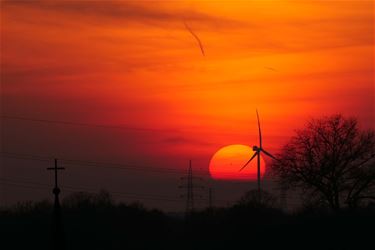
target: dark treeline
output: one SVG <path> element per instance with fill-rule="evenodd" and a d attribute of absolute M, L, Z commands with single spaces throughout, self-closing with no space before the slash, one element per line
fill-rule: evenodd
<path fill-rule="evenodd" d="M 371 203 L 364 207 L 353 210 L 342 210 L 339 214 L 328 210 L 311 206 L 294 213 L 286 213 L 274 206 L 271 202 L 259 204 L 247 194 L 235 206 L 224 208 L 214 208 L 192 213 L 188 216 L 173 214 L 167 214 L 161 211 L 147 209 L 138 203 L 131 204 L 115 203 L 111 198 L 108 193 L 104 191 L 98 194 L 76 193 L 63 200 L 62 205 L 66 249 L 237 249 L 262 247 L 264 249 L 363 249 L 374 244 L 375 212 L 375 204 Z M 53 206 L 51 202 L 44 201 L 35 203 L 21 203 L 11 208 L 1 210 L 0 220 L 1 224 L 1 241 L 2 249 L 51 249 L 50 244 Z"/>
<path fill-rule="evenodd" d="M 131 204 L 115 203 L 108 192 L 103 191 L 98 194 L 76 193 L 69 196 L 62 201 L 62 216 L 60 221 L 59 201 L 55 203 L 55 217 L 53 215 L 54 207 L 50 202 L 26 203 L 19 204 L 11 208 L 1 210 L 0 219 L 1 233 L 1 246 L 7 246 L 3 249 L 51 249 L 52 232 L 61 232 L 60 222 L 62 221 L 64 233 L 55 238 L 55 246 L 66 246 L 66 249 L 247 249 L 257 248 L 266 249 L 375 249 L 375 130 L 363 131 L 358 128 L 356 120 L 337 115 L 320 119 L 310 121 L 304 129 L 298 131 L 283 148 L 271 165 L 270 172 L 284 190 L 296 190 L 302 193 L 301 201 L 304 205 L 298 212 L 286 213 L 277 207 L 276 199 L 271 194 L 260 190 L 247 192 L 234 206 L 223 208 L 213 208 L 202 211 L 190 211 L 186 215 L 170 214 L 156 210 L 147 209 L 138 203 Z M 57 226 L 52 231 L 54 218 Z M 60 245 L 60 238 L 64 239 Z"/>

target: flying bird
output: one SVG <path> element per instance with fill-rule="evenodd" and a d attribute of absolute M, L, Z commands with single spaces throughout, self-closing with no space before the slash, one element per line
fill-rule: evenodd
<path fill-rule="evenodd" d="M 264 68 L 269 70 L 277 72 L 277 70 L 276 69 L 271 67 L 267 67 L 265 66 Z"/>
<path fill-rule="evenodd" d="M 184 20 L 185 29 L 186 28 L 189 32 L 197 41 L 201 51 L 202 55 L 205 56 L 205 53 L 203 45 L 200 39 L 188 25 Z"/>

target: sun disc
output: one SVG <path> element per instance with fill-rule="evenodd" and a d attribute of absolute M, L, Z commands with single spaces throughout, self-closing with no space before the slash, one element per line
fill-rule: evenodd
<path fill-rule="evenodd" d="M 241 172 L 240 170 L 252 156 L 254 152 L 252 148 L 248 146 L 239 144 L 234 144 L 223 147 L 216 152 L 212 157 L 210 161 L 209 167 L 209 171 L 212 178 L 216 180 L 257 180 L 257 158 L 254 158 Z M 260 158 L 260 168 L 261 178 L 264 174 L 265 168 L 265 163 L 261 155 Z"/>

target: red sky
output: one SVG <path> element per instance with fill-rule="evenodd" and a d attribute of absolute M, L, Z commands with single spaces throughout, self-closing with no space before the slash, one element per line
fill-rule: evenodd
<path fill-rule="evenodd" d="M 189 158 L 203 171 L 207 170 L 210 157 L 221 147 L 231 144 L 253 144 L 257 141 L 255 108 L 259 109 L 265 141 L 268 151 L 277 152 L 286 139 L 309 118 L 338 113 L 357 117 L 362 128 L 374 127 L 374 1 L 279 0 L 270 1 L 28 1 L 1 1 L 1 77 L 2 115 L 48 120 L 118 126 L 127 128 L 104 128 L 8 119 L 2 119 L 2 151 L 66 158 L 125 163 L 163 168 L 186 169 Z M 205 51 L 205 57 L 201 54 L 198 43 L 185 27 L 185 21 L 201 40 Z M 19 176 L 21 172 L 10 167 L 2 172 L 5 177 Z M 101 173 L 95 172 L 93 184 L 105 186 L 108 182 L 98 180 Z M 112 181 L 118 173 L 107 176 Z"/>

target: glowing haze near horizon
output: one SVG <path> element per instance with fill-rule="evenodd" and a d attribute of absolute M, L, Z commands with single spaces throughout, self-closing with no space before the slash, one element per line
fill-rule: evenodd
<path fill-rule="evenodd" d="M 169 167 L 185 169 L 189 158 L 194 160 L 198 169 L 207 170 L 210 158 L 221 147 L 232 144 L 254 145 L 257 141 L 257 130 L 255 108 L 259 110 L 266 149 L 273 153 L 278 151 L 287 138 L 309 118 L 336 113 L 357 117 L 362 128 L 372 128 L 374 123 L 374 8 L 372 1 L 259 1 L 15 1 L 1 1 L 1 73 L 2 115 L 30 118 L 107 125 L 124 126 L 129 129 L 111 129 L 4 119 L 2 147 L 4 151 L 72 158 L 151 165 L 157 168 Z M 186 28 L 185 21 L 201 41 L 205 52 L 203 57 L 197 41 Z"/>

